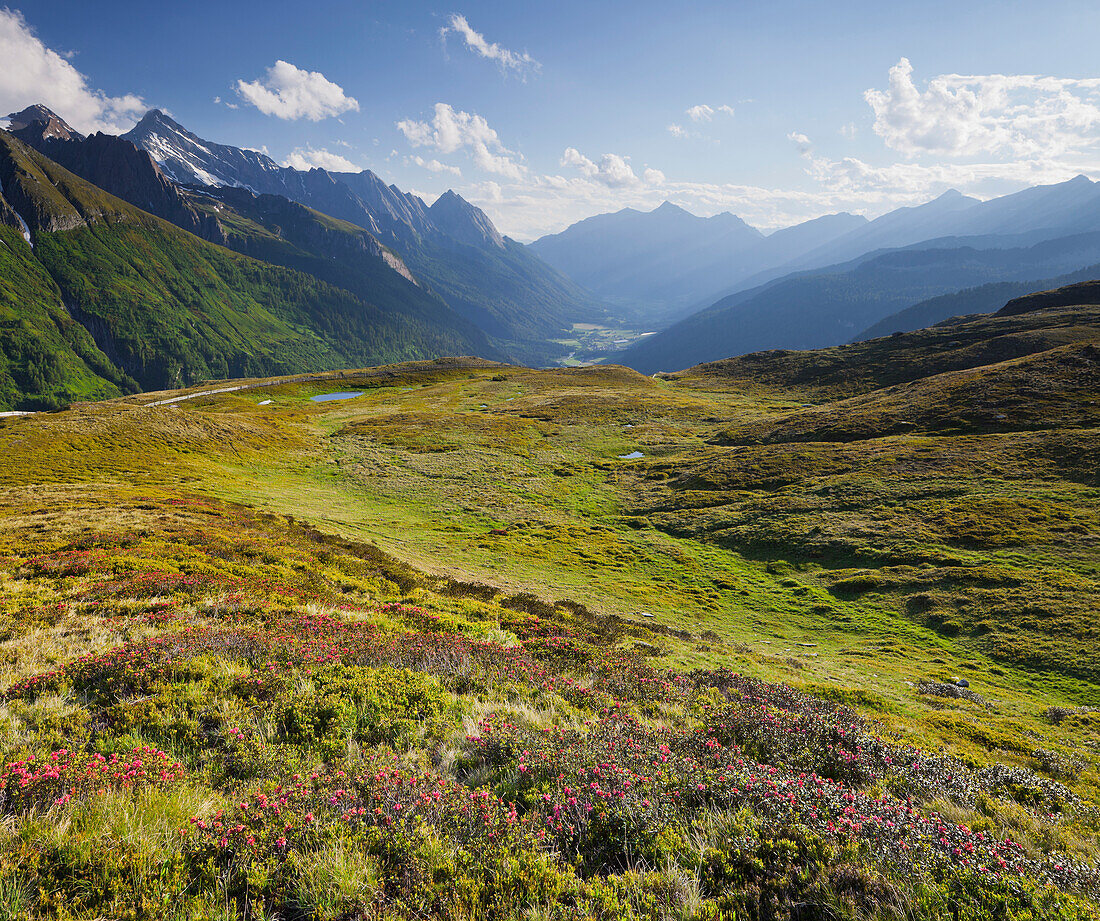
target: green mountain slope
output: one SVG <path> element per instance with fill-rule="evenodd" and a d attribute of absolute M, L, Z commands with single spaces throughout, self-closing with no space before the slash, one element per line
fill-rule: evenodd
<path fill-rule="evenodd" d="M 946 294 L 921 302 L 883 319 L 853 338 L 854 342 L 925 328 L 954 318 L 997 311 L 1006 301 L 1032 292 L 1060 287 L 1100 276 L 1100 265 L 1091 265 L 1074 272 L 1052 278 L 1031 281 L 991 283 Z"/>
<path fill-rule="evenodd" d="M 399 255 L 381 245 L 375 237 L 357 225 L 324 214 L 278 195 L 253 195 L 249 190 L 221 187 L 200 192 L 184 191 L 185 197 L 197 213 L 213 216 L 222 228 L 229 248 L 269 263 L 301 271 L 350 292 L 367 302 L 383 305 L 388 313 L 399 316 L 434 355 L 472 354 L 492 358 L 501 357 L 478 327 L 461 316 L 413 276 Z"/>
<path fill-rule="evenodd" d="M 134 391 L 138 386 L 117 369 L 98 348 L 89 332 L 71 317 L 63 306 L 61 293 L 18 230 L 0 223 L 0 410 L 25 409 L 49 409 L 60 405 L 62 392 L 69 398 L 87 400 L 103 399 Z"/>
<path fill-rule="evenodd" d="M 0 132 L 0 179 L 9 208 L 24 218 L 34 238 L 33 260 L 50 279 L 68 313 L 87 329 L 122 381 L 127 374 L 146 390 L 204 379 L 357 366 L 398 358 L 420 358 L 436 356 L 442 344 L 429 323 L 414 324 L 355 293 L 295 270 L 265 264 L 203 241 L 96 188 L 6 134 Z M 47 390 L 54 400 L 80 397 L 89 387 L 59 370 Z M 19 305 L 18 312 L 39 314 L 50 309 L 40 297 Z M 11 387 L 10 405 L 24 405 L 32 391 Z"/>
<path fill-rule="evenodd" d="M 573 322 L 597 322 L 605 313 L 585 291 L 509 238 L 504 238 L 502 247 L 474 247 L 437 235 L 410 240 L 402 249 L 402 255 L 415 274 L 425 280 L 459 313 L 487 332 L 499 346 L 520 361 L 534 365 L 547 364 L 569 351 L 551 340 L 565 337 Z"/>

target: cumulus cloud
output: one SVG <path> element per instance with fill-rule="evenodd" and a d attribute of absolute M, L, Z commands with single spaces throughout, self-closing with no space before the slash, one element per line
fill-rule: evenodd
<path fill-rule="evenodd" d="M 456 110 L 448 104 L 437 102 L 431 122 L 405 119 L 395 125 L 413 147 L 428 147 L 444 154 L 450 154 L 462 149 L 467 149 L 476 167 L 484 171 L 518 180 L 526 174 L 526 168 L 515 160 L 516 154 L 505 147 L 496 131 L 479 115 Z"/>
<path fill-rule="evenodd" d="M 1100 79 L 1070 79 L 1031 75 L 942 75 L 932 78 L 923 92 L 914 84 L 912 63 L 904 56 L 889 72 L 887 90 L 868 89 L 863 96 L 875 114 L 874 131 L 893 149 L 908 157 L 931 154 L 959 157 L 994 154 L 1021 157 L 1056 157 L 1067 152 L 1096 146 L 1100 119 Z"/>
<path fill-rule="evenodd" d="M 446 42 L 447 35 L 452 32 L 460 35 L 469 49 L 481 57 L 498 63 L 502 70 L 512 70 L 524 75 L 529 71 L 538 71 L 542 66 L 526 52 L 515 52 L 505 48 L 498 44 L 488 42 L 483 35 L 475 31 L 464 16 L 456 13 L 450 16 L 448 24 L 440 29 L 440 36 Z"/>
<path fill-rule="evenodd" d="M 944 162 L 924 164 L 907 161 L 876 165 L 851 157 L 836 159 L 810 156 L 807 172 L 834 201 L 854 202 L 859 210 L 880 210 L 884 208 L 923 203 L 949 189 L 959 189 L 983 198 L 1004 194 L 1029 186 L 1065 182 L 1086 169 L 1078 162 L 1023 160 L 1003 162 Z"/>
<path fill-rule="evenodd" d="M 236 93 L 263 113 L 287 120 L 306 119 L 316 121 L 359 109 L 359 101 L 347 95 L 341 87 L 325 78 L 321 73 L 307 71 L 283 60 L 277 60 L 274 66 L 267 69 L 265 76 L 249 83 L 240 79 L 236 85 Z"/>
<path fill-rule="evenodd" d="M 560 161 L 561 166 L 574 168 L 585 178 L 613 188 L 637 185 L 640 181 L 625 158 L 619 155 L 609 153 L 602 156 L 598 164 L 579 152 L 575 147 L 569 147 L 564 151 Z"/>
<path fill-rule="evenodd" d="M 420 167 L 436 173 L 447 173 L 461 178 L 462 173 L 459 167 L 446 164 L 434 158 L 430 160 L 426 160 L 418 155 L 405 159 L 410 162 Z"/>
<path fill-rule="evenodd" d="M 682 126 L 676 123 L 670 123 L 667 129 L 672 136 L 678 138 L 690 137 L 690 132 L 688 131 Z"/>
<path fill-rule="evenodd" d="M 101 90 L 90 87 L 86 78 L 61 54 L 49 48 L 36 36 L 19 11 L 0 7 L 0 108 L 0 113 L 16 112 L 30 105 L 41 103 L 54 111 L 82 133 L 101 131 L 108 133 L 120 133 L 128 130 L 147 109 L 146 103 L 137 95 L 109 96 Z"/>
<path fill-rule="evenodd" d="M 291 152 L 282 165 L 305 171 L 315 167 L 335 172 L 360 172 L 361 168 L 350 160 L 336 153 L 331 152 L 324 148 L 300 147 Z"/>

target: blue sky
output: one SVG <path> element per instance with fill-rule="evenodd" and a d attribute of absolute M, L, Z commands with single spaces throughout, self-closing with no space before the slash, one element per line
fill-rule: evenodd
<path fill-rule="evenodd" d="M 265 150 L 280 163 L 365 167 L 430 200 L 450 186 L 483 207 L 506 233 L 526 240 L 589 215 L 629 205 L 649 209 L 667 198 L 703 215 L 729 209 L 766 230 L 840 209 L 875 215 L 896 206 L 924 201 L 952 186 L 983 197 L 1085 173 L 1100 177 L 1100 71 L 1093 47 L 1100 30 L 1100 5 L 1094 2 L 894 3 L 710 2 L 693 4 L 560 2 L 535 4 L 380 2 L 192 2 L 185 4 L 35 0 L 0 12 L 0 68 L 0 114 L 42 100 L 80 128 L 126 129 L 147 107 L 161 107 L 204 138 Z"/>

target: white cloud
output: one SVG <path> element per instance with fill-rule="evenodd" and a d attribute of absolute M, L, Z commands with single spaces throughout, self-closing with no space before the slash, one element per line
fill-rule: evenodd
<path fill-rule="evenodd" d="M 611 186 L 599 178 L 599 166 L 574 148 L 569 148 L 562 159 L 577 171 L 578 175 L 531 175 L 525 181 L 490 190 L 482 183 L 459 191 L 487 212 L 502 232 L 517 239 L 530 240 L 547 233 L 558 231 L 578 220 L 596 213 L 615 211 L 628 206 L 650 211 L 667 199 L 697 214 L 714 214 L 728 209 L 755 226 L 772 230 L 837 210 L 833 194 L 827 191 L 795 191 L 734 184 L 684 182 L 667 179 L 660 170 L 649 168 L 643 171 L 641 180 L 631 184 Z"/>
<path fill-rule="evenodd" d="M 675 123 L 673 123 L 668 126 L 667 130 L 673 137 L 680 138 L 690 137 L 690 132 L 680 125 Z"/>
<path fill-rule="evenodd" d="M 920 204 L 949 189 L 956 189 L 985 198 L 1004 194 L 1029 186 L 1063 182 L 1090 169 L 1088 164 L 1078 161 L 1028 161 L 959 163 L 947 162 L 924 164 L 905 161 L 879 166 L 851 157 L 836 160 L 810 156 L 807 172 L 834 201 L 851 202 L 860 210 L 880 210 L 903 205 Z M 1094 163 L 1090 170 L 1098 171 Z"/>
<path fill-rule="evenodd" d="M 414 164 L 435 173 L 448 173 L 457 177 L 461 177 L 462 173 L 459 167 L 448 165 L 443 163 L 437 159 L 426 160 L 418 155 L 406 159 L 406 161 Z"/>
<path fill-rule="evenodd" d="M 692 121 L 699 122 L 710 122 L 716 113 L 724 114 L 732 117 L 734 114 L 734 108 L 728 105 L 721 105 L 716 108 L 706 104 L 699 104 L 689 108 L 684 112 Z"/>
<path fill-rule="evenodd" d="M 331 152 L 324 148 L 300 147 L 290 153 L 283 165 L 305 171 L 315 167 L 335 172 L 360 172 L 362 168 L 341 155 Z"/>
<path fill-rule="evenodd" d="M 109 96 L 101 90 L 89 87 L 87 80 L 63 55 L 49 48 L 36 36 L 19 11 L 0 7 L 0 98 L 0 113 L 14 112 L 37 103 L 47 106 L 82 133 L 101 131 L 108 133 L 120 133 L 128 130 L 147 109 L 146 103 L 137 95 Z"/>
<path fill-rule="evenodd" d="M 787 139 L 793 142 L 797 147 L 800 154 L 804 156 L 810 153 L 812 146 L 812 141 L 803 133 L 793 131 L 787 134 Z"/>
<path fill-rule="evenodd" d="M 640 181 L 625 158 L 619 155 L 607 153 L 602 156 L 598 164 L 583 155 L 576 148 L 570 147 L 564 151 L 560 161 L 561 166 L 575 168 L 585 178 L 613 188 L 638 185 Z"/>
<path fill-rule="evenodd" d="M 927 153 L 953 157 L 988 155 L 1055 158 L 1067 152 L 1096 148 L 1100 129 L 1100 79 L 1070 79 L 1031 75 L 942 75 L 934 77 L 922 93 L 914 83 L 911 61 L 903 57 L 889 72 L 888 90 L 868 89 L 863 95 L 875 114 L 874 130 L 889 147 L 910 158 Z"/>
<path fill-rule="evenodd" d="M 850 140 L 854 138 L 857 132 L 856 126 L 852 121 L 839 128 L 839 133 L 845 138 Z"/>
<path fill-rule="evenodd" d="M 476 168 L 516 180 L 521 179 L 527 172 L 525 167 L 514 159 L 517 155 L 504 146 L 495 130 L 479 115 L 456 110 L 448 104 L 436 103 L 432 121 L 401 120 L 396 126 L 413 147 L 430 147 L 445 155 L 467 148 Z"/>
<path fill-rule="evenodd" d="M 513 70 L 521 74 L 531 71 L 538 71 L 542 66 L 526 52 L 518 53 L 505 48 L 496 43 L 489 43 L 483 35 L 475 31 L 464 16 L 456 13 L 450 16 L 447 26 L 442 27 L 439 34 L 445 43 L 448 33 L 454 32 L 461 35 L 467 47 L 481 57 L 497 62 L 503 70 Z"/>
<path fill-rule="evenodd" d="M 360 109 L 358 101 L 347 95 L 339 85 L 328 80 L 320 72 L 309 72 L 283 60 L 277 60 L 274 66 L 267 69 L 265 76 L 252 82 L 238 81 L 236 87 L 237 94 L 265 114 L 288 120 L 307 119 L 315 121 Z"/>

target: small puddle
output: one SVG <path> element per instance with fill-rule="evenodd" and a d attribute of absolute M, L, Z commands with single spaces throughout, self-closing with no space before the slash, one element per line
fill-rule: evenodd
<path fill-rule="evenodd" d="M 261 406 L 269 405 L 273 403 L 273 400 L 269 399 L 258 402 L 258 405 Z"/>
<path fill-rule="evenodd" d="M 618 459 L 637 459 L 642 458 L 646 455 L 639 451 L 635 451 L 628 454 L 618 455 Z"/>
<path fill-rule="evenodd" d="M 344 400 L 358 397 L 363 395 L 363 391 L 357 392 L 336 392 L 318 395 L 311 397 L 310 400 L 314 402 L 320 402 L 336 400 Z"/>

